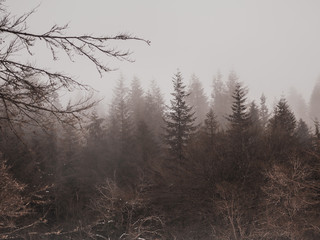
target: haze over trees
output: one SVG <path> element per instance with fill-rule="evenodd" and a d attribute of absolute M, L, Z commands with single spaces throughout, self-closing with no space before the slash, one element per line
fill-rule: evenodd
<path fill-rule="evenodd" d="M 141 85 L 141 80 L 133 75 L 129 80 L 120 74 L 111 101 L 101 112 L 94 108 L 94 103 L 89 98 L 67 105 L 61 104 L 60 89 L 88 88 L 63 74 L 49 71 L 19 62 L 13 52 L 31 50 L 38 40 L 45 41 L 54 57 L 62 51 L 70 55 L 79 54 L 95 64 L 99 71 L 109 71 L 94 54 L 94 50 L 115 58 L 126 58 L 129 53 L 105 49 L 110 40 L 145 40 L 125 35 L 111 37 L 73 36 L 63 35 L 67 28 L 55 26 L 45 34 L 30 34 L 25 24 L 29 14 L 16 18 L 11 17 L 0 4 L 4 16 L 0 21 L 0 37 L 7 40 L 1 43 L 0 62 L 0 115 L 0 239 L 188 239 L 263 240 L 319 239 L 320 235 L 320 164 L 319 100 L 320 92 L 319 83 L 315 85 L 308 107 L 295 91 L 277 101 L 274 109 L 269 109 L 265 95 L 254 101 L 248 98 L 249 91 L 234 70 L 227 74 L 225 80 L 219 71 L 214 78 L 210 99 L 205 94 L 200 79 L 193 74 L 188 88 L 182 72 L 173 73 L 170 104 L 166 105 L 159 87 L 155 81 L 150 82 L 150 86 L 146 91 Z"/>

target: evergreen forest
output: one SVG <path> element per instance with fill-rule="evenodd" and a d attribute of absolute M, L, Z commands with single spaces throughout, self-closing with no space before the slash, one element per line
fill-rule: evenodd
<path fill-rule="evenodd" d="M 225 80 L 220 73 L 214 78 L 211 98 L 206 97 L 200 80 L 193 74 L 189 86 L 185 85 L 182 72 L 177 71 L 172 78 L 172 91 L 170 103 L 166 105 L 159 87 L 153 80 L 148 91 L 142 89 L 139 78 L 134 77 L 128 86 L 124 77 L 120 77 L 114 90 L 113 99 L 106 111 L 102 113 L 93 107 L 86 110 L 86 117 L 66 123 L 56 121 L 53 115 L 44 127 L 20 124 L 14 127 L 14 131 L 8 122 L 2 121 L 1 128 L 0 239 L 282 239 L 319 239 L 320 188 L 320 142 L 319 123 L 316 117 L 319 112 L 310 112 L 314 117 L 312 125 L 296 117 L 286 99 L 282 97 L 272 109 L 267 106 L 264 94 L 257 103 L 247 99 L 248 91 L 233 70 Z M 320 97 L 319 83 L 315 86 L 311 101 Z"/>
<path fill-rule="evenodd" d="M 90 86 L 80 81 L 69 72 L 54 70 L 58 60 L 62 66 L 65 59 L 73 64 L 80 62 L 94 67 L 101 76 L 115 70 L 106 63 L 106 59 L 132 62 L 129 50 L 123 50 L 128 42 L 149 46 L 151 41 L 129 34 L 105 35 L 83 34 L 71 34 L 68 26 L 54 25 L 46 31 L 37 31 L 29 26 L 29 21 L 35 10 L 16 16 L 7 9 L 5 1 L 0 1 L 0 239 L 25 240 L 68 240 L 72 239 L 113 240 L 314 240 L 320 239 L 320 82 L 316 83 L 308 103 L 293 89 L 288 96 L 282 96 L 271 106 L 268 97 L 263 94 L 259 99 L 249 100 L 249 89 L 234 70 L 222 75 L 219 71 L 212 79 L 211 89 L 205 89 L 197 75 L 187 76 L 180 69 L 172 73 L 171 99 L 165 99 L 158 82 L 151 81 L 147 89 L 141 86 L 149 79 L 119 77 L 113 90 L 112 100 L 107 104 L 100 104 Z M 73 96 L 80 92 L 84 93 L 81 98 Z"/>

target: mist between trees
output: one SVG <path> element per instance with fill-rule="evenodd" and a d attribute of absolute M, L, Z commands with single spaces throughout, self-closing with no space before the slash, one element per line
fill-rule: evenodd
<path fill-rule="evenodd" d="M 76 54 L 85 58 L 102 74 L 111 70 L 103 64 L 96 54 L 118 59 L 130 60 L 128 51 L 121 52 L 109 46 L 110 41 L 134 40 L 150 44 L 148 40 L 124 34 L 108 37 L 95 37 L 87 35 L 71 36 L 66 35 L 67 27 L 53 26 L 47 33 L 37 34 L 28 32 L 26 22 L 32 12 L 19 17 L 12 17 L 0 3 L 1 18 L 0 25 L 1 46 L 0 53 L 0 127 L 0 239 L 217 239 L 221 240 L 268 239 L 320 239 L 320 145 L 319 118 L 320 82 L 315 85 L 308 108 L 296 92 L 292 91 L 287 101 L 284 97 L 279 100 L 273 109 L 269 109 L 264 95 L 257 101 L 249 102 L 246 96 L 248 91 L 235 72 L 231 72 L 225 80 L 219 72 L 213 80 L 212 94 L 209 99 L 205 94 L 200 81 L 194 74 L 186 87 L 182 72 L 173 73 L 172 82 L 173 89 L 169 105 L 165 105 L 160 89 L 155 82 L 151 82 L 149 90 L 143 91 L 138 78 L 133 78 L 128 86 L 123 76 L 119 78 L 108 111 L 98 114 L 94 107 L 96 103 L 90 97 L 64 107 L 60 103 L 59 91 L 86 90 L 90 88 L 63 74 L 20 62 L 15 53 L 33 54 L 34 46 L 40 41 L 45 41 L 54 61 L 61 52 L 72 58 Z"/>
<path fill-rule="evenodd" d="M 310 114 L 314 114 L 312 127 L 301 119 L 297 119 L 285 98 L 281 98 L 273 109 L 268 109 L 264 94 L 258 102 L 248 102 L 246 98 L 248 90 L 240 81 L 235 72 L 231 72 L 225 81 L 219 73 L 213 80 L 212 97 L 206 98 L 199 79 L 194 74 L 188 87 L 184 84 L 182 72 L 177 71 L 172 77 L 173 89 L 170 105 L 165 105 L 160 89 L 154 81 L 150 83 L 150 88 L 144 92 L 138 78 L 133 78 L 128 87 L 123 76 L 118 79 L 108 111 L 101 117 L 93 107 L 79 120 L 83 128 L 76 128 L 69 123 L 61 122 L 51 114 L 50 121 L 39 125 L 21 124 L 13 130 L 7 119 L 1 121 L 1 166 L 0 239 L 318 239 L 320 223 L 318 213 L 320 209 L 319 169 L 320 138 L 317 108 L 314 107 L 316 99 L 320 97 L 319 84 L 315 86 L 310 103 Z"/>

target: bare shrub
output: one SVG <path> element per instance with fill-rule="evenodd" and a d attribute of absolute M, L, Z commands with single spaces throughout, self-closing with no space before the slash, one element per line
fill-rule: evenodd
<path fill-rule="evenodd" d="M 148 205 L 147 199 L 143 196 L 144 188 L 142 184 L 135 189 L 128 189 L 120 188 L 114 181 L 107 179 L 103 185 L 98 186 L 97 191 L 98 189 L 99 194 L 92 202 L 92 207 L 98 216 L 98 220 L 92 231 L 100 234 L 101 235 L 108 235 L 108 237 L 116 237 L 122 239 L 163 239 L 163 228 L 164 224 L 161 218 L 156 214 L 152 210 Z"/>

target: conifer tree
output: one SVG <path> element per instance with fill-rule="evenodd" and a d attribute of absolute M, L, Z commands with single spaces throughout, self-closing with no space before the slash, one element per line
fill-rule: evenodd
<path fill-rule="evenodd" d="M 189 106 L 192 106 L 195 113 L 196 121 L 195 119 L 195 124 L 198 125 L 202 124 L 205 119 L 207 113 L 209 108 L 208 103 L 208 101 L 201 83 L 199 79 L 193 74 L 191 78 L 191 82 L 188 90 L 190 94 L 187 96 L 186 100 Z"/>
<path fill-rule="evenodd" d="M 297 138 L 299 143 L 299 147 L 305 148 L 309 148 L 307 147 L 311 146 L 311 140 L 312 140 L 311 136 L 310 131 L 306 123 L 300 117 L 300 121 L 299 119 L 297 126 L 295 133 L 295 134 Z"/>
<path fill-rule="evenodd" d="M 305 121 L 308 119 L 307 116 L 307 110 L 308 108 L 304 98 L 303 97 L 296 89 L 292 88 L 291 88 L 288 95 L 287 99 L 288 103 L 290 106 L 297 119 L 301 119 Z"/>
<path fill-rule="evenodd" d="M 227 122 L 226 117 L 228 115 L 229 107 L 225 104 L 229 101 L 228 98 L 229 98 L 225 84 L 222 80 L 222 76 L 220 72 L 218 72 L 214 78 L 213 81 L 213 90 L 211 95 L 212 99 L 212 101 L 211 105 L 215 114 L 217 118 L 217 121 L 222 128 L 226 129 Z"/>
<path fill-rule="evenodd" d="M 160 142 L 160 137 L 163 133 L 164 123 L 163 119 L 164 117 L 164 110 L 165 106 L 162 94 L 159 87 L 154 80 L 153 82 L 152 80 L 150 88 L 146 94 L 145 99 L 145 117 L 144 115 L 145 122 L 148 126 L 149 130 L 151 130 L 154 136 L 156 141 Z"/>
<path fill-rule="evenodd" d="M 309 106 L 309 116 L 313 121 L 317 118 L 318 119 L 320 119 L 320 110 L 319 106 L 320 98 L 320 78 L 315 85 L 312 92 L 310 99 Z"/>
<path fill-rule="evenodd" d="M 261 126 L 262 124 L 263 129 L 266 129 L 268 123 L 269 117 L 270 116 L 268 108 L 266 104 L 266 98 L 264 94 L 262 94 L 260 98 L 260 102 L 259 117 L 261 121 Z"/>
<path fill-rule="evenodd" d="M 319 149 L 320 151 L 320 124 L 318 119 L 316 118 L 314 121 L 314 127 L 315 129 L 313 137 L 313 146 L 318 153 L 320 152 Z"/>
<path fill-rule="evenodd" d="M 118 150 L 118 153 L 115 152 L 115 155 L 119 154 L 121 155 L 128 151 L 130 148 L 133 126 L 132 125 L 132 115 L 129 109 L 128 104 L 128 91 L 124 83 L 124 78 L 121 76 L 114 91 L 114 97 L 111 104 L 109 114 L 109 133 L 112 139 L 113 145 L 114 150 Z"/>
<path fill-rule="evenodd" d="M 213 145 L 214 141 L 214 137 L 217 131 L 218 127 L 218 123 L 217 123 L 215 114 L 212 108 L 211 107 L 209 111 L 206 115 L 205 124 L 204 126 L 205 132 L 208 137 L 210 141 L 210 144 Z"/>
<path fill-rule="evenodd" d="M 269 152 L 273 155 L 273 159 L 277 161 L 284 162 L 288 161 L 288 154 L 296 150 L 295 146 L 297 142 L 295 135 L 296 121 L 295 116 L 291 110 L 285 98 L 281 98 L 274 110 L 273 118 L 270 119 L 268 128 L 270 136 L 269 140 L 269 144 L 271 148 Z"/>
<path fill-rule="evenodd" d="M 319 128 L 320 124 L 318 119 L 316 118 L 314 122 L 315 130 L 315 134 L 316 138 L 320 140 L 320 132 Z"/>
<path fill-rule="evenodd" d="M 233 163 L 233 167 L 236 172 L 232 174 L 236 174 L 240 177 L 242 177 L 247 168 L 248 164 L 247 152 L 248 148 L 248 144 L 249 136 L 248 131 L 250 124 L 250 118 L 249 114 L 247 110 L 246 99 L 246 90 L 242 87 L 240 83 L 238 83 L 235 88 L 234 92 L 232 96 L 234 100 L 232 107 L 232 112 L 227 119 L 229 122 L 228 136 L 229 140 L 229 146 L 231 154 L 231 159 L 229 160 Z"/>
<path fill-rule="evenodd" d="M 136 128 L 141 120 L 143 120 L 144 116 L 144 104 L 145 106 L 144 97 L 144 92 L 141 86 L 140 81 L 137 77 L 134 77 L 131 83 L 131 85 L 128 96 L 128 106 L 132 115 L 132 119 Z"/>
<path fill-rule="evenodd" d="M 229 74 L 226 83 L 226 88 L 227 100 L 224 104 L 226 105 L 227 116 L 231 114 L 232 112 L 232 106 L 234 102 L 234 94 L 238 84 L 239 84 L 239 78 L 235 71 L 233 69 Z"/>
<path fill-rule="evenodd" d="M 104 120 L 103 118 L 99 117 L 96 110 L 93 110 L 90 117 L 90 122 L 88 126 L 87 127 L 88 134 L 87 137 L 87 144 L 95 144 L 102 140 L 104 137 L 105 130 L 102 125 Z"/>
<path fill-rule="evenodd" d="M 247 128 L 249 123 L 249 114 L 247 113 L 246 98 L 246 90 L 242 87 L 240 83 L 237 83 L 234 92 L 232 96 L 233 98 L 233 103 L 231 109 L 232 109 L 232 113 L 228 116 L 228 120 L 230 125 L 229 127 L 229 131 L 233 133 L 240 134 L 244 132 Z"/>
<path fill-rule="evenodd" d="M 274 115 L 270 121 L 270 125 L 271 129 L 275 134 L 279 131 L 286 133 L 289 136 L 293 136 L 295 128 L 296 128 L 296 119 L 294 114 L 291 110 L 285 98 L 281 98 L 274 110 Z"/>
<path fill-rule="evenodd" d="M 114 91 L 114 96 L 110 108 L 108 120 L 109 120 L 108 130 L 107 132 L 110 150 L 110 155 L 113 160 L 112 165 L 116 166 L 113 174 L 118 184 L 123 185 L 131 184 L 134 177 L 135 168 L 131 167 L 135 164 L 135 158 L 133 157 L 134 149 L 134 123 L 132 113 L 130 110 L 128 100 L 128 90 L 125 84 L 123 76 L 118 81 L 117 85 Z"/>
<path fill-rule="evenodd" d="M 180 162 L 186 158 L 184 149 L 191 135 L 195 129 L 194 124 L 195 119 L 194 117 L 194 113 L 191 107 L 187 105 L 186 100 L 188 93 L 186 92 L 181 73 L 178 71 L 173 78 L 174 91 L 171 95 L 173 96 L 169 110 L 166 117 L 166 129 L 165 138 L 170 150 L 172 157 L 180 161 Z"/>
<path fill-rule="evenodd" d="M 257 105 L 256 105 L 254 101 L 252 101 L 249 108 L 249 120 L 250 124 L 251 134 L 255 135 L 259 135 L 262 131 L 262 122 L 260 116 L 260 110 Z"/>

